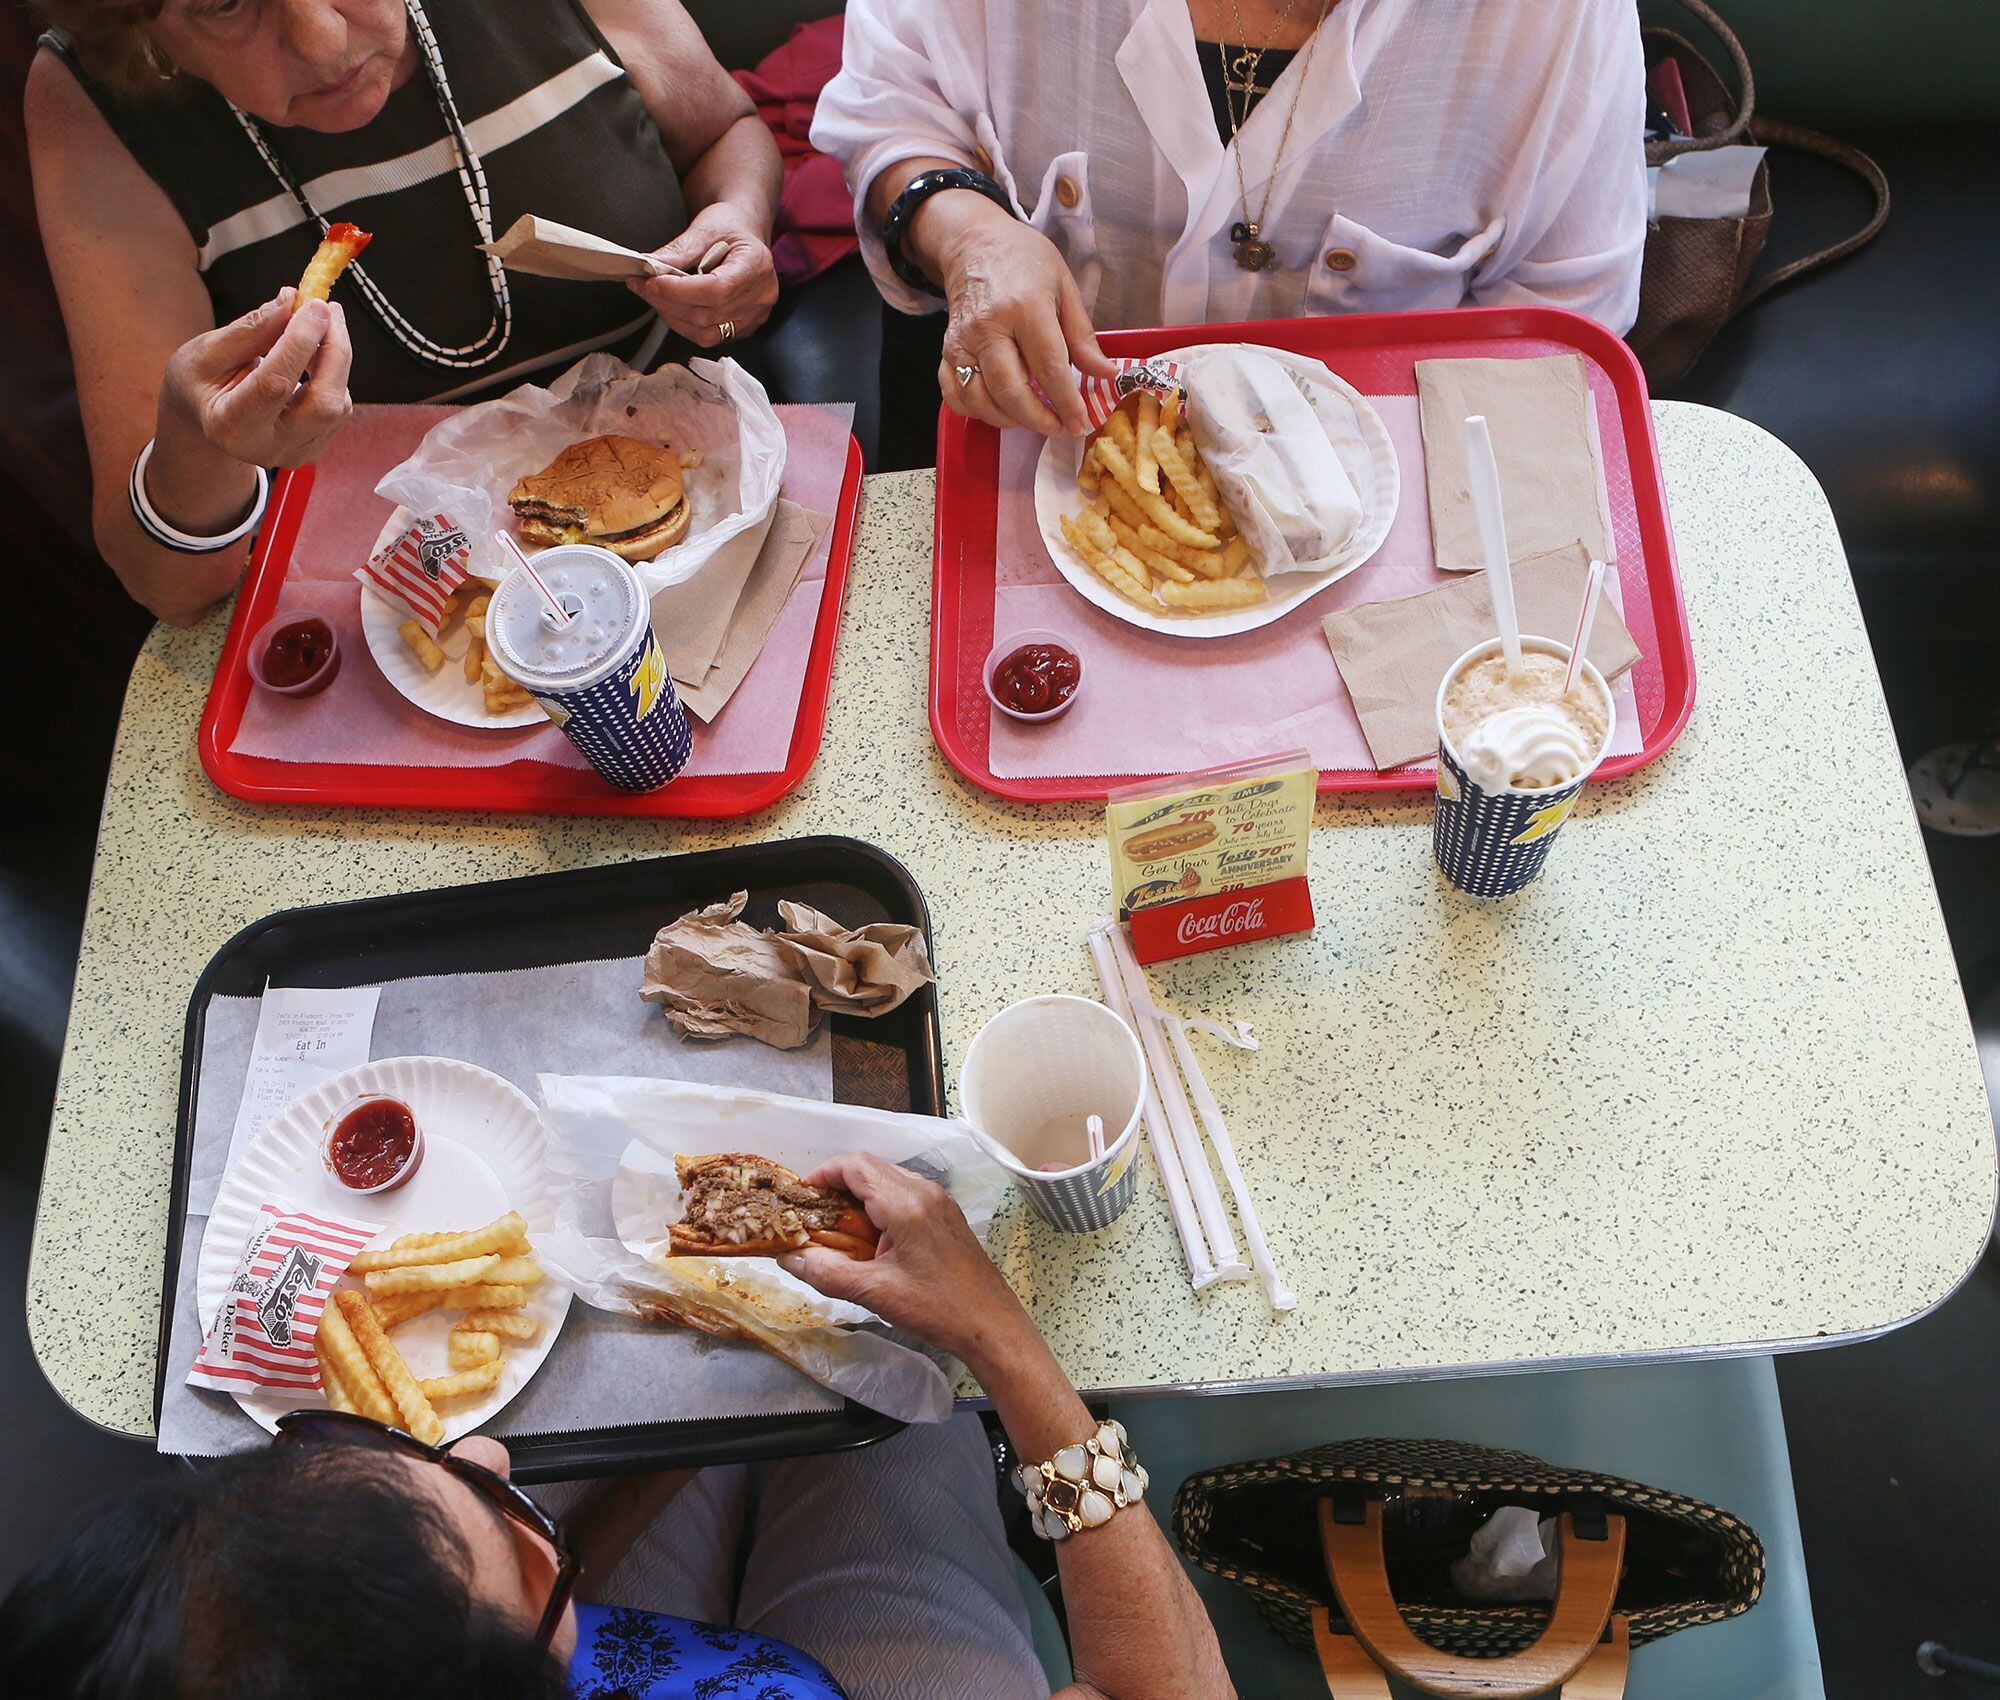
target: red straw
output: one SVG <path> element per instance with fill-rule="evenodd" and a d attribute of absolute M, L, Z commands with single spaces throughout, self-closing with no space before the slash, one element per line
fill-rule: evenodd
<path fill-rule="evenodd" d="M 507 552 L 512 554 L 518 565 L 546 600 L 558 627 L 566 627 L 574 616 L 560 602 L 539 575 L 525 553 L 511 534 L 503 530 L 494 534 L 496 542 Z"/>

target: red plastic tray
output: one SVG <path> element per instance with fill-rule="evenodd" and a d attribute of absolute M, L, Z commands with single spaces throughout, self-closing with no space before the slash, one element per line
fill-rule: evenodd
<path fill-rule="evenodd" d="M 1643 655 L 1632 674 L 1643 748 L 1605 762 L 1602 777 L 1626 774 L 1661 755 L 1681 732 L 1692 710 L 1695 687 L 1692 654 L 1643 372 L 1628 347 L 1595 321 L 1553 308 L 1462 308 L 1443 311 L 1315 317 L 1104 333 L 1099 342 L 1110 355 L 1142 356 L 1198 342 L 1257 342 L 1318 358 L 1367 395 L 1415 394 L 1414 362 L 1437 355 L 1526 357 L 1567 351 L 1580 353 L 1605 373 L 1613 387 L 1630 480 L 1616 478 L 1607 456 L 1607 488 L 1628 626 Z M 995 794 L 1027 802 L 1094 800 L 1144 774 L 999 778 L 990 769 L 991 710 L 981 678 L 993 641 L 1000 432 L 946 411 L 941 413 L 935 529 L 930 718 L 936 741 L 951 764 L 970 781 Z M 1426 764 L 1391 770 L 1322 770 L 1320 792 L 1429 789 L 1434 767 Z M 1422 499 L 1421 485 L 1412 493 L 1406 478 L 1404 500 Z"/>
<path fill-rule="evenodd" d="M 484 768 L 295 763 L 231 753 L 251 686 L 243 654 L 249 639 L 274 612 L 313 484 L 311 467 L 282 472 L 275 480 L 268 513 L 221 652 L 199 729 L 198 748 L 203 767 L 217 787 L 239 798 L 264 803 L 733 819 L 766 808 L 793 790 L 808 773 L 821 744 L 863 475 L 860 445 L 850 436 L 820 606 L 786 765 L 781 772 L 687 776 L 656 792 L 636 794 L 616 789 L 594 773 L 531 760 Z"/>

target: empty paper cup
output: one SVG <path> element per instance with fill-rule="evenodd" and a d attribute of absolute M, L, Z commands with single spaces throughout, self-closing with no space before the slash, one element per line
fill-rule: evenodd
<path fill-rule="evenodd" d="M 960 1075 L 960 1111 L 983 1147 L 1024 1189 L 1038 1212 L 1058 1230 L 1088 1233 L 1106 1227 L 1128 1207 L 1134 1194 L 1145 1063 L 1138 1039 L 1126 1023 L 1102 1004 L 1074 996 L 1046 995 L 1013 1004 L 990 1019 L 968 1048 Z M 1086 1122 L 1093 1113 L 1103 1119 L 1104 1155 L 1092 1159 Z"/>

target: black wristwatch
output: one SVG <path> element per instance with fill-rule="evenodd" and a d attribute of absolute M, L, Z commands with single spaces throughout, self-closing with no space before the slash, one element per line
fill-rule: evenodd
<path fill-rule="evenodd" d="M 912 288 L 941 297 L 944 291 L 904 255 L 903 238 L 916 211 L 931 195 L 948 190 L 970 190 L 983 195 L 1012 216 L 1016 213 L 1005 191 L 992 177 L 980 171 L 961 167 L 933 169 L 915 176 L 894 200 L 884 222 L 882 237 L 888 260 L 897 277 Z"/>

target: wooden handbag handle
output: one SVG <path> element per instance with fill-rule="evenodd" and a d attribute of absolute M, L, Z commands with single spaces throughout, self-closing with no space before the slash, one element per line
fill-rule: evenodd
<path fill-rule="evenodd" d="M 1352 1635 L 1381 1668 L 1429 1694 L 1456 1700 L 1526 1700 L 1571 1681 L 1593 1657 L 1610 1621 L 1623 1562 L 1625 1526 L 1622 1516 L 1606 1515 L 1604 1538 L 1587 1541 L 1577 1534 L 1572 1514 L 1560 1516 L 1561 1574 L 1548 1626 L 1531 1646 L 1504 1658 L 1473 1658 L 1441 1652 L 1420 1640 L 1406 1624 L 1389 1588 L 1383 1540 L 1383 1507 L 1379 1500 L 1368 1500 L 1362 1520 L 1343 1523 L 1330 1499 L 1317 1506 L 1322 1550 L 1343 1616 Z M 1618 1692 L 1601 1686 L 1577 1694 L 1576 1700 Z M 1355 1700 L 1371 1700 L 1366 1689 L 1359 1689 Z"/>
<path fill-rule="evenodd" d="M 1328 1608 L 1316 1606 L 1311 1613 L 1314 1638 L 1331 1700 L 1393 1700 L 1385 1675 L 1363 1646 L 1350 1635 L 1332 1630 Z M 1605 1639 L 1599 1643 L 1581 1669 L 1562 1686 L 1559 1700 L 1623 1700 L 1628 1675 L 1630 1655 L 1629 1625 L 1625 1616 L 1613 1614 Z"/>

